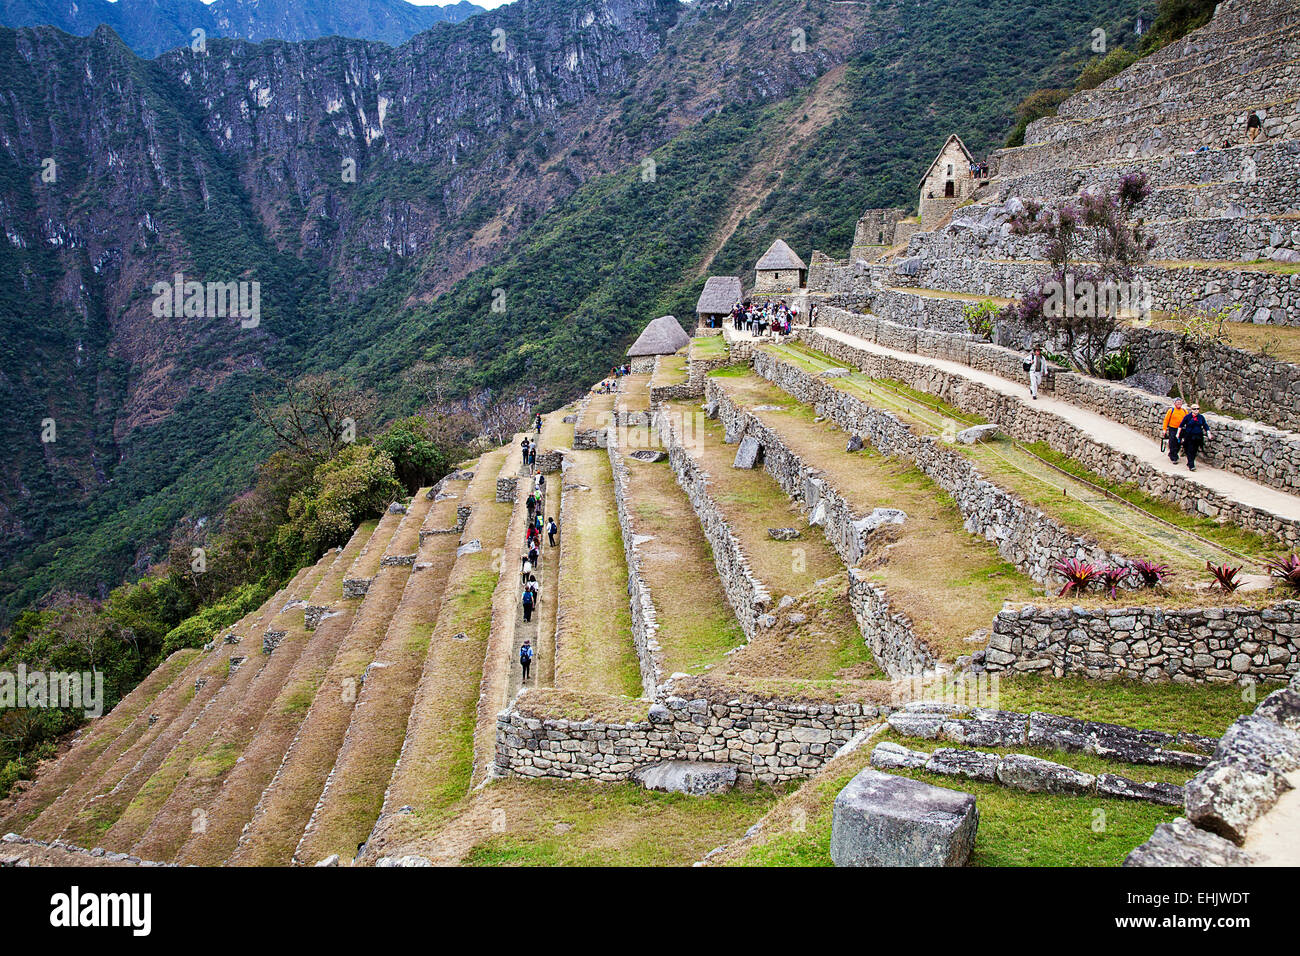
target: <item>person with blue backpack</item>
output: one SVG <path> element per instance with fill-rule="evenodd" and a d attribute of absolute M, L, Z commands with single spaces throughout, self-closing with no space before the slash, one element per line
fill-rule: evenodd
<path fill-rule="evenodd" d="M 529 640 L 525 640 L 520 650 L 520 661 L 522 669 L 522 680 L 526 682 L 529 677 L 530 667 L 533 657 L 533 650 Z M 530 603 L 526 603 L 525 608 L 531 607 Z"/>

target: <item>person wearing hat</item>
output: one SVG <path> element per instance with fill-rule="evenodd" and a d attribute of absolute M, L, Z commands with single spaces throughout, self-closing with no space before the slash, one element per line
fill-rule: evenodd
<path fill-rule="evenodd" d="M 1038 396 L 1038 390 L 1043 376 L 1047 371 L 1047 363 L 1045 358 L 1042 354 L 1041 348 L 1035 346 L 1031 357 L 1025 361 L 1024 366 L 1029 375 L 1030 391 L 1032 399 L 1036 400 Z"/>
<path fill-rule="evenodd" d="M 1195 471 L 1195 460 L 1204 443 L 1212 438 L 1206 419 L 1201 413 L 1199 404 L 1192 404 L 1190 413 L 1182 420 L 1177 436 L 1186 457 L 1189 470 Z"/>

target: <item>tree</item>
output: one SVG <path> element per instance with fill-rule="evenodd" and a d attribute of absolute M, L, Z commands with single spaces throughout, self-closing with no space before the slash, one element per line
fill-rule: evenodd
<path fill-rule="evenodd" d="M 361 424 L 374 413 L 377 403 L 373 393 L 345 386 L 337 375 L 329 374 L 309 374 L 292 381 L 281 379 L 273 391 L 254 395 L 252 400 L 254 416 L 270 430 L 284 449 L 304 460 L 316 462 L 331 458 L 354 439 Z"/>
<path fill-rule="evenodd" d="M 1042 235 L 1046 240 L 1045 254 L 1052 268 L 1051 276 L 1007 308 L 1003 315 L 1055 338 L 1063 338 L 1067 352 L 1083 364 L 1091 375 L 1100 375 L 1102 361 L 1125 308 L 1147 308 L 1145 285 L 1134 281 L 1137 268 L 1145 261 L 1154 241 L 1143 235 L 1141 220 L 1131 221 L 1134 210 L 1151 192 L 1145 174 L 1126 174 L 1113 189 L 1098 188 L 1081 193 L 1077 202 L 1063 202 L 1051 208 L 1029 199 L 1011 220 L 1012 231 L 1018 235 Z"/>
<path fill-rule="evenodd" d="M 413 416 L 395 421 L 384 433 L 372 442 L 375 448 L 388 454 L 393 462 L 397 478 L 409 494 L 413 494 L 421 487 L 431 483 L 447 472 L 449 466 L 446 457 L 434 439 L 434 429 L 431 423 L 421 416 Z"/>
<path fill-rule="evenodd" d="M 1175 310 L 1172 317 L 1172 325 L 1179 335 L 1178 352 L 1178 375 L 1177 386 L 1179 394 L 1185 401 L 1190 402 L 1197 396 L 1206 364 L 1218 349 L 1228 344 L 1226 324 L 1240 305 L 1232 305 L 1209 311 L 1199 307 L 1181 307 Z"/>

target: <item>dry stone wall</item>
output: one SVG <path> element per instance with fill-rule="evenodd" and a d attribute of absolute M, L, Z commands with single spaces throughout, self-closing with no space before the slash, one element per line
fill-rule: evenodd
<path fill-rule="evenodd" d="M 648 697 L 654 697 L 663 678 L 663 664 L 656 636 L 658 629 L 656 609 L 649 586 L 642 573 L 639 540 L 628 503 L 629 491 L 629 479 L 628 466 L 615 440 L 607 443 L 607 451 L 612 471 L 614 498 L 628 572 L 627 586 L 631 616 L 631 628 L 638 659 L 644 694 Z"/>
<path fill-rule="evenodd" d="M 954 501 L 962 515 L 966 530 L 993 543 L 1002 557 L 1035 581 L 1046 582 L 1053 579 L 1052 566 L 1066 556 L 1098 564 L 1130 565 L 1130 558 L 1106 551 L 1095 542 L 1075 534 L 1009 492 L 988 481 L 967 458 L 933 438 L 919 436 L 892 414 L 875 408 L 790 363 L 763 352 L 755 354 L 754 369 L 760 375 L 831 420 L 849 434 L 855 434 L 885 454 L 899 455 L 909 460 Z"/>
<path fill-rule="evenodd" d="M 1003 609 L 996 618 L 983 662 L 986 670 L 1084 676 L 1097 679 L 1123 677 L 1146 681 L 1207 682 L 1278 679 L 1300 672 L 1300 601 L 1284 601 L 1261 607 L 1148 608 L 1140 607 L 1087 609 L 1079 607 Z"/>
<path fill-rule="evenodd" d="M 748 782 L 779 783 L 809 777 L 853 738 L 878 724 L 892 708 L 863 702 L 822 703 L 806 701 L 717 696 L 668 696 L 650 706 L 647 720 L 627 722 L 568 720 L 534 715 L 530 710 L 532 693 L 524 693 L 516 702 L 515 708 L 500 715 L 497 722 L 496 768 L 499 774 L 575 779 L 624 780 L 640 767 L 674 759 L 735 765 L 738 779 Z"/>
<path fill-rule="evenodd" d="M 1180 475 L 1161 472 L 1136 458 L 1097 441 L 1072 422 L 966 378 L 948 374 L 925 363 L 868 352 L 822 335 L 815 330 L 800 330 L 800 338 L 809 345 L 874 377 L 896 379 L 909 386 L 936 396 L 962 410 L 997 424 L 1003 432 L 1025 441 L 1042 441 L 1107 479 L 1118 483 L 1133 482 L 1149 494 L 1168 500 L 1187 511 L 1221 519 L 1280 541 L 1285 547 L 1300 547 L 1300 527 L 1296 522 L 1261 509 L 1230 500 Z"/>

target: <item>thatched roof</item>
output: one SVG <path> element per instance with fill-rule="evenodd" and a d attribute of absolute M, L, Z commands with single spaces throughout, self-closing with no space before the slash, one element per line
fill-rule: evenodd
<path fill-rule="evenodd" d="M 696 313 L 724 314 L 730 312 L 735 303 L 742 298 L 742 287 L 740 278 L 729 276 L 711 276 L 707 280 L 697 303 Z"/>
<path fill-rule="evenodd" d="M 756 271 L 769 271 L 807 268 L 802 259 L 781 239 L 776 239 L 756 264 Z"/>
<path fill-rule="evenodd" d="M 655 319 L 648 324 L 626 354 L 630 357 L 673 354 L 690 342 L 690 338 L 673 315 L 666 315 Z"/>

